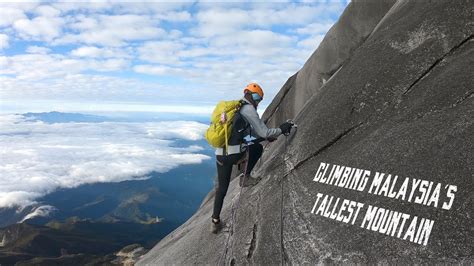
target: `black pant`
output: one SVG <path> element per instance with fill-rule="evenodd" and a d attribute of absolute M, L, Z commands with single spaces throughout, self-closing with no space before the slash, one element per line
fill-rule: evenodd
<path fill-rule="evenodd" d="M 238 153 L 240 154 L 222 155 L 216 155 L 217 176 L 218 182 L 215 188 L 215 192 L 214 207 L 213 211 L 212 218 L 219 219 L 220 214 L 225 196 L 227 192 L 232 172 L 233 165 L 237 163 L 246 153 Z M 261 156 L 263 151 L 263 148 L 261 144 L 254 144 L 249 146 L 248 145 L 249 153 L 249 159 L 247 163 L 247 167 L 246 174 L 249 175 L 252 170 Z"/>

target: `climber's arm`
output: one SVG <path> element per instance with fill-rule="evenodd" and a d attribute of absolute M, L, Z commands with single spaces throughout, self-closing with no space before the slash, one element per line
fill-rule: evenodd
<path fill-rule="evenodd" d="M 268 128 L 265 124 L 260 118 L 256 110 L 250 105 L 244 105 L 241 109 L 241 113 L 247 121 L 252 127 L 252 129 L 257 135 L 266 139 L 271 138 L 275 138 L 279 136 L 282 132 L 280 128 Z"/>

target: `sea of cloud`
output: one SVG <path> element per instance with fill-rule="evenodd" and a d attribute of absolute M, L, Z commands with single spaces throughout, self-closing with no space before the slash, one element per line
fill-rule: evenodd
<path fill-rule="evenodd" d="M 178 121 L 135 123 L 131 122 L 72 123 L 47 123 L 32 120 L 17 114 L 2 114 L 0 118 L 0 185 L 0 208 L 22 208 L 35 204 L 38 198 L 61 188 L 72 188 L 84 184 L 103 182 L 118 182 L 126 180 L 146 179 L 152 171 L 165 172 L 184 164 L 197 164 L 211 158 L 203 153 L 203 147 L 196 145 L 183 146 L 173 145 L 177 140 L 195 141 L 201 139 L 207 126 L 201 123 L 190 121 Z M 31 216 L 43 216 L 53 210 L 53 206 L 40 206 Z"/>

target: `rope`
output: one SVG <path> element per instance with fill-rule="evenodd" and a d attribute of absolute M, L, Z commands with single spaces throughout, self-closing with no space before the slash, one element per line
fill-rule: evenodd
<path fill-rule="evenodd" d="M 285 261 L 284 254 L 284 239 L 283 235 L 284 231 L 283 227 L 284 223 L 283 206 L 284 208 L 284 193 L 283 184 L 287 175 L 286 175 L 282 177 L 281 184 L 281 198 L 280 211 L 281 209 L 280 218 L 280 224 L 281 222 L 280 231 L 280 235 L 281 255 L 281 263 L 283 266 Z M 285 165 L 288 158 L 287 149 L 288 143 L 288 139 L 290 135 L 291 134 L 285 134 L 284 154 L 283 159 L 285 163 Z M 296 131 L 297 127 L 296 125 L 294 128 L 294 132 Z M 294 133 L 292 136 L 296 135 Z"/>
<path fill-rule="evenodd" d="M 224 124 L 225 140 L 225 155 L 228 155 L 228 130 L 227 125 L 228 127 L 227 120 Z"/>
<path fill-rule="evenodd" d="M 281 184 L 281 198 L 280 211 L 281 209 L 280 218 L 280 225 L 281 223 L 280 230 L 280 236 L 281 254 L 281 264 L 284 265 L 284 259 L 283 234 L 283 226 L 284 222 L 283 213 L 284 200 L 283 187 L 284 180 L 282 177 Z M 284 159 L 283 157 L 284 162 L 286 162 L 287 150 L 288 139 L 288 135 L 285 135 L 284 155 Z"/>
<path fill-rule="evenodd" d="M 262 155 L 263 157 L 263 153 L 267 148 L 270 143 L 268 140 L 267 143 L 263 146 Z M 264 160 L 260 158 L 258 161 L 258 167 L 259 169 L 262 165 L 262 161 Z"/>
<path fill-rule="evenodd" d="M 236 206 L 234 207 L 234 203 L 232 203 L 231 212 L 232 213 L 231 218 L 231 226 L 228 237 L 227 237 L 224 249 L 224 251 L 219 260 L 218 264 L 220 265 L 225 264 L 226 256 L 227 258 L 227 252 L 228 246 L 230 239 L 233 234 L 233 230 L 235 213 L 235 209 L 237 209 L 240 201 L 240 195 L 242 192 L 242 187 L 241 187 L 239 192 Z M 224 263 L 221 263 L 222 262 Z"/>

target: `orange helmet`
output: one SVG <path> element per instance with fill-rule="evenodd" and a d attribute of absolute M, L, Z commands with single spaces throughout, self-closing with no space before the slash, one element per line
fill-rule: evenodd
<path fill-rule="evenodd" d="M 259 95 L 262 99 L 264 95 L 262 88 L 256 83 L 251 83 L 245 87 L 244 92 L 248 91 L 259 94 Z"/>

